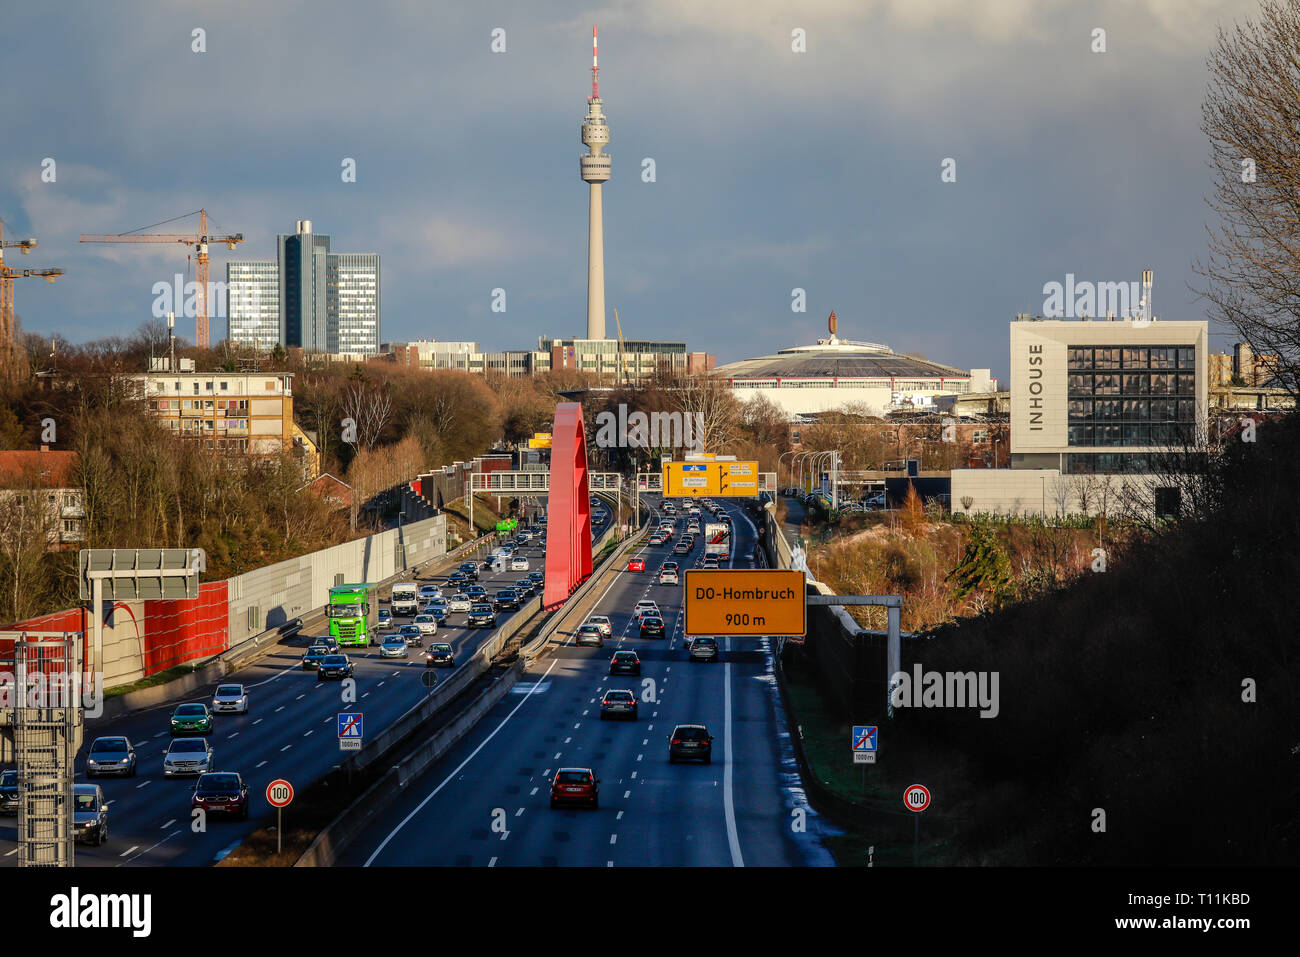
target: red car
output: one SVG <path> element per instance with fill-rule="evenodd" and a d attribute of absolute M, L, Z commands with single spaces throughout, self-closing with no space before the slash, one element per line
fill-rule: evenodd
<path fill-rule="evenodd" d="M 628 560 L 627 569 L 629 571 L 645 571 L 645 562 L 643 558 L 632 558 Z"/>
<path fill-rule="evenodd" d="M 201 775 L 195 787 L 192 797 L 192 808 L 201 808 L 207 813 L 224 813 L 235 817 L 247 819 L 249 813 L 248 798 L 249 790 L 239 774 L 234 772 L 208 772 Z"/>
<path fill-rule="evenodd" d="M 591 768 L 561 768 L 556 771 L 551 788 L 550 805 L 554 809 L 562 803 L 578 803 L 594 809 L 598 808 L 598 786 L 599 780 Z"/>

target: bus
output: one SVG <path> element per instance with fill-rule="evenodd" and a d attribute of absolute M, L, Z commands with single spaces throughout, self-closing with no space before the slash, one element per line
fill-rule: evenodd
<path fill-rule="evenodd" d="M 345 584 L 332 587 L 329 592 L 329 603 L 327 607 L 327 617 L 329 624 L 329 635 L 336 640 L 341 647 L 352 646 L 368 646 L 371 642 L 371 629 L 374 623 L 374 616 L 371 606 L 371 599 L 376 593 L 376 585 L 369 583 L 359 584 Z"/>

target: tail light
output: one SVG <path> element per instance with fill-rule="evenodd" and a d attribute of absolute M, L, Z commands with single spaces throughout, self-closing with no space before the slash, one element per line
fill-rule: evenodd
<path fill-rule="evenodd" d="M 682 740 L 678 739 L 675 738 L 671 740 L 671 744 L 674 745 L 680 745 Z"/>

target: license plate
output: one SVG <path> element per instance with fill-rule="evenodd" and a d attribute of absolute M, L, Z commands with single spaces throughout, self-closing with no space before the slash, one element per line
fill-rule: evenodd
<path fill-rule="evenodd" d="M 579 787 L 569 787 L 564 790 L 570 793 L 580 793 L 582 789 Z"/>

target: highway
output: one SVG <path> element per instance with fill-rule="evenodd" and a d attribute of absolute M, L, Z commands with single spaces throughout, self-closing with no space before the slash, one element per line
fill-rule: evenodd
<path fill-rule="evenodd" d="M 190 805 L 192 778 L 162 776 L 163 755 L 170 741 L 168 719 L 175 705 L 189 700 L 210 704 L 215 684 L 159 706 L 88 725 L 76 761 L 76 781 L 84 782 L 85 753 L 96 736 L 125 735 L 133 742 L 138 758 L 137 778 L 96 777 L 109 804 L 109 840 L 102 846 L 76 845 L 77 866 L 208 865 L 222 858 L 248 834 L 274 817 L 265 799 L 266 785 L 282 777 L 300 789 L 315 781 L 340 761 L 335 717 L 339 711 L 362 711 L 366 737 L 372 739 L 431 691 L 420 682 L 425 669 L 422 654 L 412 647 L 409 659 L 380 659 L 377 648 L 348 650 L 355 664 L 356 704 L 342 704 L 339 682 L 318 681 L 314 672 L 301 669 L 300 655 L 314 636 L 301 636 L 222 679 L 221 683 L 243 683 L 251 694 L 249 715 L 218 714 L 210 741 L 214 749 L 215 769 L 241 772 L 250 789 L 250 817 L 248 821 L 211 818 L 202 834 L 191 830 Z M 466 629 L 464 613 L 453 614 L 426 643 L 446 640 L 454 646 L 458 667 L 492 633 L 490 629 Z M 17 865 L 16 817 L 0 817 L 0 867 Z M 528 571 L 480 572 L 480 580 L 490 593 L 527 575 Z M 544 554 L 535 541 L 520 547 L 533 572 L 543 570 Z M 418 582 L 443 584 L 454 565 L 437 577 L 416 576 Z M 594 537 L 604 533 L 605 524 L 593 527 Z M 437 669 L 440 683 L 452 672 Z M 514 613 L 498 612 L 499 624 Z M 397 617 L 397 625 L 411 620 Z"/>
<path fill-rule="evenodd" d="M 646 572 L 619 571 L 591 612 L 610 616 L 614 635 L 603 648 L 575 647 L 570 642 L 531 665 L 528 674 L 462 742 L 418 780 L 347 849 L 340 863 L 352 865 L 553 866 L 762 866 L 831 865 L 831 859 L 817 840 L 819 821 L 803 799 L 772 675 L 768 639 L 724 639 L 718 663 L 690 663 L 683 646 L 682 587 L 654 583 L 663 560 L 674 559 L 685 569 L 702 561 L 702 535 L 689 556 L 673 556 L 671 546 L 640 546 L 634 553 L 646 558 Z M 550 777 L 561 766 L 592 767 L 600 780 L 600 809 L 549 808 Z M 705 723 L 715 738 L 713 764 L 668 763 L 668 738 L 676 723 Z M 598 700 L 606 689 L 629 688 L 642 699 L 646 681 L 653 682 L 655 702 L 642 702 L 638 721 L 600 721 Z M 727 503 L 733 520 L 732 567 L 750 567 L 758 532 L 740 507 Z M 629 616 L 636 602 L 646 597 L 657 602 L 666 620 L 668 639 L 637 638 Z M 636 650 L 643 662 L 642 678 L 607 675 L 610 655 L 624 649 Z M 797 833 L 792 825 L 806 814 L 807 833 Z M 642 497 L 658 512 L 657 498 Z"/>

